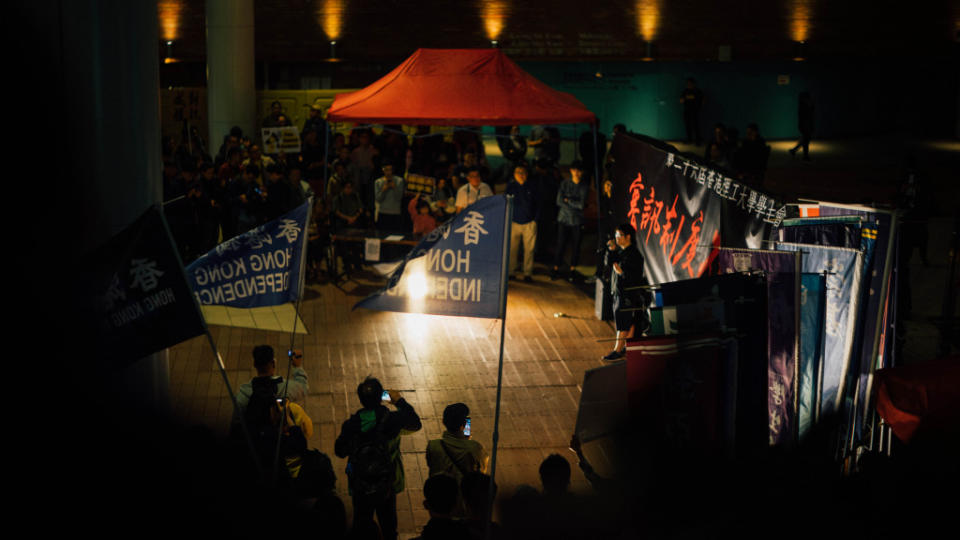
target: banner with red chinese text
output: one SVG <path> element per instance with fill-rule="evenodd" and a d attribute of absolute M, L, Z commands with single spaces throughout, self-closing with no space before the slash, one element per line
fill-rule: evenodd
<path fill-rule="evenodd" d="M 612 164 L 610 192 L 605 189 L 601 205 L 610 209 L 605 214 L 601 230 L 611 230 L 617 223 L 628 222 L 637 230 L 637 244 L 646 261 L 645 273 L 649 283 L 656 284 L 698 277 L 704 274 L 715 249 L 719 246 L 759 249 L 770 232 L 770 226 L 778 224 L 787 215 L 784 204 L 737 181 L 728 174 L 705 165 L 696 158 L 682 154 L 671 146 L 651 138 L 616 135 L 611 150 Z"/>

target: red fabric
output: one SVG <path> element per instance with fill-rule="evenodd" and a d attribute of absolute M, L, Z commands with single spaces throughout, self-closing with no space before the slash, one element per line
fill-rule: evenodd
<path fill-rule="evenodd" d="M 898 438 L 907 442 L 921 434 L 935 436 L 939 432 L 955 430 L 960 418 L 960 357 L 955 356 L 931 361 L 920 364 L 881 369 L 876 372 L 874 385 L 876 409 Z"/>
<path fill-rule="evenodd" d="M 418 49 L 414 54 L 387 75 L 364 89 L 336 96 L 328 112 L 328 120 L 359 123 L 492 126 L 513 125 L 579 123 L 596 123 L 596 116 L 570 94 L 554 90 L 525 72 L 498 49 Z"/>

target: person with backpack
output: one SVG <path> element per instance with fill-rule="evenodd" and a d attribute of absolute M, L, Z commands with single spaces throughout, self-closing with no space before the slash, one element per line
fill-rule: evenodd
<path fill-rule="evenodd" d="M 313 435 L 313 422 L 301 406 L 284 398 L 279 394 L 277 381 L 269 377 L 257 377 L 252 382 L 252 391 L 243 413 L 243 420 L 246 425 L 257 458 L 260 464 L 260 470 L 265 479 L 273 479 L 286 483 L 292 483 L 299 475 L 303 467 L 303 457 L 307 451 L 307 442 Z"/>
<path fill-rule="evenodd" d="M 307 374 L 303 367 L 303 355 L 301 351 L 296 349 L 288 351 L 288 356 L 291 364 L 290 375 L 290 380 L 285 382 L 282 376 L 276 375 L 276 363 L 274 349 L 268 345 L 260 345 L 253 348 L 254 365 L 257 375 L 250 382 L 242 384 L 238 389 L 236 398 L 242 414 L 253 393 L 253 383 L 258 379 L 270 379 L 276 384 L 278 396 L 282 398 L 286 398 L 302 406 L 305 405 L 306 395 L 308 391 Z"/>
<path fill-rule="evenodd" d="M 420 418 L 412 406 L 395 390 L 385 391 L 379 380 L 368 376 L 357 388 L 358 396 L 363 407 L 344 422 L 334 447 L 336 456 L 348 459 L 347 468 L 348 485 L 354 508 L 353 523 L 354 535 L 362 537 L 368 531 L 376 538 L 373 518 L 375 513 L 383 540 L 396 540 L 397 533 L 396 495 L 404 490 L 404 472 L 400 450 L 400 437 L 404 434 L 419 431 L 422 426 Z M 391 412 L 383 402 L 392 403 L 397 409 Z"/>

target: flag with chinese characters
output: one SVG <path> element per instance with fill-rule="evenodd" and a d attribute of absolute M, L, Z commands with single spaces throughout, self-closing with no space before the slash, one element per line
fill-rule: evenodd
<path fill-rule="evenodd" d="M 798 381 L 796 376 L 799 350 L 799 307 L 801 254 L 797 252 L 725 248 L 719 248 L 715 263 L 717 273 L 746 272 L 760 270 L 766 275 L 768 296 L 767 315 L 768 399 L 770 445 L 786 444 L 793 441 L 796 427 Z"/>
<path fill-rule="evenodd" d="M 792 251 L 802 251 L 802 272 L 825 275 L 827 292 L 825 310 L 825 352 L 822 365 L 820 411 L 825 416 L 840 412 L 848 374 L 854 363 L 854 341 L 860 303 L 860 291 L 862 279 L 862 253 L 855 249 L 804 244 L 778 243 L 774 244 L 777 250 Z"/>
<path fill-rule="evenodd" d="M 505 281 L 512 205 L 505 195 L 497 195 L 479 200 L 433 231 L 411 250 L 390 277 L 386 286 L 357 303 L 354 308 L 360 307 L 377 310 L 486 318 L 502 318 L 504 314 L 506 287 Z"/>
<path fill-rule="evenodd" d="M 220 305 L 243 308 L 277 305 L 296 301 L 300 295 L 302 264 L 306 243 L 309 211 L 313 201 L 309 200 L 298 207 L 272 221 L 230 239 L 221 244 L 189 265 L 186 270 L 193 290 L 199 303 L 203 305 Z"/>
<path fill-rule="evenodd" d="M 182 264 L 160 208 L 154 205 L 132 224 L 86 258 L 80 266 L 80 278 L 83 284 L 78 289 L 83 315 L 78 323 L 84 325 L 95 343 L 96 353 L 87 355 L 97 360 L 104 369 L 116 369 L 148 355 L 206 332 L 206 325 L 185 277 Z"/>
<path fill-rule="evenodd" d="M 731 178 L 729 174 L 706 165 L 659 141 L 643 137 L 634 137 L 617 134 L 611 149 L 613 160 L 611 192 L 601 200 L 601 206 L 607 206 L 603 230 L 610 230 L 619 223 L 628 222 L 637 230 L 637 247 L 644 256 L 646 277 L 653 284 L 696 278 L 705 274 L 716 247 L 722 245 L 730 247 L 759 248 L 769 233 L 770 226 L 782 220 L 786 212 L 785 206 L 773 198 Z"/>

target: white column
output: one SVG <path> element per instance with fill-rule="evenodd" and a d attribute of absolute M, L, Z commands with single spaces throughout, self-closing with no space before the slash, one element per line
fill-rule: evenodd
<path fill-rule="evenodd" d="M 239 126 L 251 139 L 255 138 L 256 116 L 256 95 L 254 71 L 254 0 L 206 0 L 207 85 L 210 150 L 214 154 L 233 126 Z"/>

